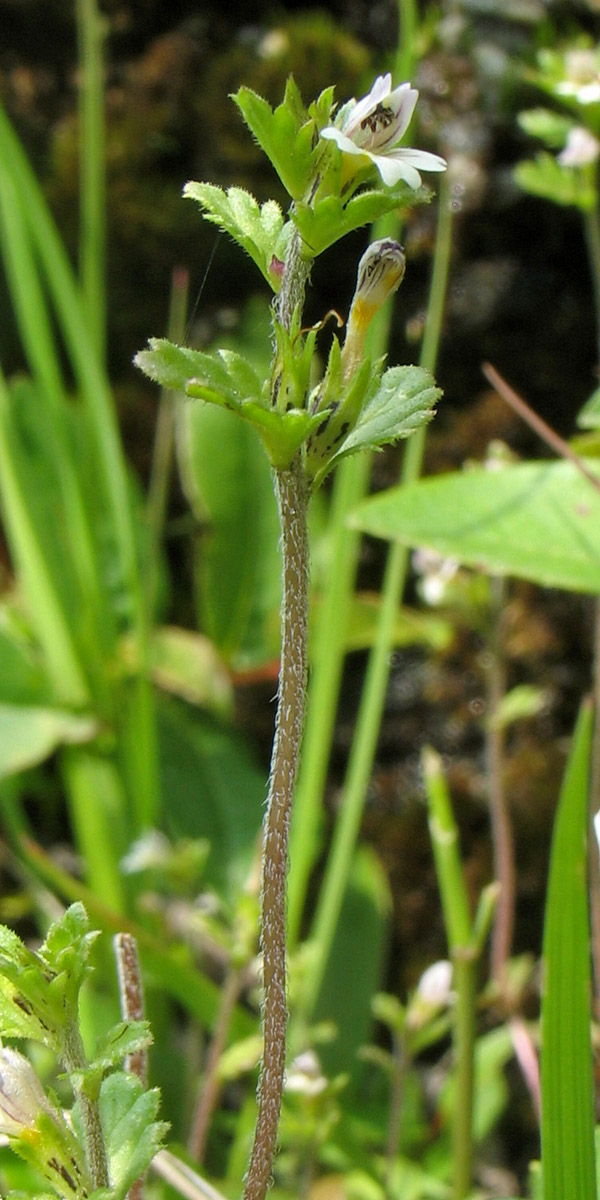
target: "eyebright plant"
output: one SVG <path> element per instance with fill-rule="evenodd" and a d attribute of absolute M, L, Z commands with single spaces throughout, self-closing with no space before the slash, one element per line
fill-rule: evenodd
<path fill-rule="evenodd" d="M 122 1200 L 146 1170 L 160 1146 L 167 1127 L 157 1119 L 159 1096 L 156 1090 L 147 1091 L 138 1076 L 122 1068 L 124 1059 L 141 1053 L 152 1041 L 146 1021 L 122 1021 L 105 1035 L 93 1061 L 86 1060 L 79 1030 L 78 1012 L 80 988 L 90 973 L 89 955 L 97 934 L 90 929 L 83 905 L 73 904 L 52 928 L 35 954 L 9 929 L 0 925 L 0 1030 L 2 1037 L 38 1042 L 52 1051 L 73 1088 L 74 1103 L 67 1117 L 44 1089 L 29 1060 L 15 1048 L 0 1043 L 0 1130 L 16 1153 L 34 1168 L 49 1189 L 48 1193 L 35 1192 L 37 1200 Z"/>
<path fill-rule="evenodd" d="M 391 76 L 378 77 L 367 97 L 336 110 L 331 86 L 306 108 L 293 78 L 288 81 L 283 102 L 274 109 L 252 90 L 242 87 L 233 98 L 250 130 L 272 164 L 291 200 L 287 214 L 272 200 L 260 205 L 245 189 L 194 182 L 185 185 L 184 195 L 200 203 L 205 217 L 230 235 L 251 257 L 274 293 L 271 371 L 267 379 L 260 379 L 251 363 L 231 349 L 205 353 L 155 338 L 134 360 L 147 375 L 167 389 L 225 407 L 256 427 L 272 465 L 280 515 L 283 570 L 282 637 L 277 713 L 263 841 L 262 884 L 263 1031 L 264 1041 L 257 1121 L 245 1192 L 245 1200 L 263 1200 L 270 1181 L 277 1137 L 286 1056 L 286 884 L 289 822 L 303 729 L 307 672 L 308 551 L 307 511 L 310 495 L 342 457 L 408 436 L 430 419 L 439 393 L 428 371 L 416 366 L 385 367 L 384 359 L 372 360 L 366 349 L 366 334 L 374 314 L 400 285 L 406 268 L 403 248 L 390 238 L 369 245 L 359 262 L 357 283 L 343 344 L 333 335 L 324 373 L 316 384 L 315 348 L 324 320 L 311 329 L 302 324 L 303 305 L 313 260 L 347 233 L 387 213 L 429 199 L 417 169 L 442 171 L 446 164 L 438 156 L 397 146 L 413 114 L 418 93 L 406 83 L 392 90 Z"/>

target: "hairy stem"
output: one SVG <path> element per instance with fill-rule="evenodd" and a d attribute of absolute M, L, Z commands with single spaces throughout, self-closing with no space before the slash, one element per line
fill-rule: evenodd
<path fill-rule="evenodd" d="M 289 469 L 275 472 L 282 536 L 283 574 L 282 645 L 275 738 L 273 746 L 263 848 L 262 887 L 262 938 L 264 1001 L 262 1014 L 264 1045 L 259 1097 L 259 1108 L 250 1165 L 246 1183 L 245 1200 L 263 1200 L 269 1184 L 276 1145 L 285 1067 L 287 1014 L 286 991 L 286 888 L 289 824 L 303 728 L 307 674 L 308 545 L 307 524 L 308 490 L 301 462 L 297 461 Z"/>
<path fill-rule="evenodd" d="M 80 1106 L 81 1120 L 83 1128 L 86 1157 L 94 1189 L 109 1187 L 108 1170 L 105 1142 L 97 1102 L 87 1095 L 83 1085 L 74 1086 Z M 83 1070 L 87 1064 L 78 1028 L 74 1025 L 69 1032 L 63 1052 L 63 1061 L 67 1073 Z"/>

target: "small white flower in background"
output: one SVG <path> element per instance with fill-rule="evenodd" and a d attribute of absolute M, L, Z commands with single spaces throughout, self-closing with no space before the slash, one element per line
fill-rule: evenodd
<path fill-rule="evenodd" d="M 575 126 L 569 133 L 565 147 L 557 157 L 558 163 L 563 166 L 572 167 L 582 167 L 596 161 L 600 154 L 600 143 L 590 131 L 581 126 Z"/>
<path fill-rule="evenodd" d="M 408 1007 L 407 1021 L 410 1027 L 418 1029 L 425 1025 L 442 1009 L 448 1006 L 452 999 L 451 989 L 453 973 L 452 963 L 447 960 L 441 960 L 428 967 L 421 977 Z"/>
<path fill-rule="evenodd" d="M 41 1084 L 33 1068 L 26 1057 L 11 1048 L 2 1046 L 0 1050 L 0 1132 L 10 1137 L 18 1137 L 27 1129 L 35 1125 L 41 1110 L 54 1117 L 58 1115 L 47 1100 Z"/>
<path fill-rule="evenodd" d="M 313 1097 L 322 1093 L 327 1088 L 327 1080 L 323 1075 L 318 1057 L 313 1051 L 309 1050 L 297 1056 L 291 1064 L 286 1076 L 285 1087 L 287 1091 Z"/>
<path fill-rule="evenodd" d="M 566 78 L 557 84 L 555 90 L 558 95 L 573 97 L 582 105 L 593 103 L 600 101 L 600 76 L 599 61 L 597 53 L 594 49 L 584 48 L 567 52 L 565 59 Z"/>
<path fill-rule="evenodd" d="M 414 570 L 421 576 L 420 590 L 425 602 L 432 606 L 443 603 L 447 592 L 447 586 L 455 576 L 460 568 L 458 560 L 441 556 L 438 552 L 425 549 L 420 549 L 412 553 L 412 562 Z"/>
<path fill-rule="evenodd" d="M 359 101 L 352 100 L 339 111 L 336 125 L 328 126 L 321 131 L 321 136 L 336 143 L 343 153 L 368 159 L 374 164 L 386 186 L 393 186 L 403 179 L 414 190 L 422 184 L 419 170 L 442 171 L 446 169 L 446 161 L 438 155 L 397 145 L 408 127 L 418 98 L 418 91 L 407 82 L 392 90 L 391 73 L 376 79 L 368 95 Z"/>
<path fill-rule="evenodd" d="M 417 986 L 417 993 L 420 999 L 435 1007 L 441 1007 L 447 1004 L 450 997 L 450 993 L 453 971 L 452 963 L 448 960 L 440 960 L 427 968 L 421 977 Z"/>

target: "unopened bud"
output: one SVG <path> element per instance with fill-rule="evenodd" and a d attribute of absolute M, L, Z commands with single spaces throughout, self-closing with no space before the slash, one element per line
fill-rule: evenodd
<path fill-rule="evenodd" d="M 0 1132 L 10 1137 L 18 1137 L 28 1128 L 34 1125 L 41 1111 L 49 1112 L 51 1108 L 38 1078 L 27 1058 L 18 1052 L 8 1047 L 0 1047 Z"/>
<path fill-rule="evenodd" d="M 351 307 L 344 346 L 342 352 L 342 371 L 345 382 L 352 377 L 362 361 L 366 334 L 374 315 L 399 286 L 404 276 L 406 263 L 403 247 L 392 239 L 386 238 L 373 242 L 366 250 L 359 262 L 357 284 Z"/>

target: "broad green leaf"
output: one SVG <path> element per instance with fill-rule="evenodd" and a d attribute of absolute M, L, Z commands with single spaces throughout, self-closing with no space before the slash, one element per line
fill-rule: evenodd
<path fill-rule="evenodd" d="M 158 1089 L 145 1091 L 138 1077 L 120 1072 L 108 1076 L 102 1085 L 99 1102 L 101 1120 L 106 1143 L 112 1197 L 116 1200 L 123 1200 L 132 1185 L 147 1169 L 154 1156 L 161 1147 L 168 1126 L 157 1119 L 160 1101 Z"/>
<path fill-rule="evenodd" d="M 31 767 L 45 760 L 62 744 L 75 744 L 92 740 L 98 734 L 98 723 L 96 718 L 52 708 L 0 703 L 0 779 Z"/>
<path fill-rule="evenodd" d="M 232 414 L 213 406 L 183 404 L 178 411 L 178 455 L 184 490 L 203 531 L 197 545 L 197 579 L 200 626 L 215 643 L 226 659 L 238 665 L 262 662 L 273 654 L 273 629 L 278 630 L 281 567 L 279 547 L 279 525 L 269 463 L 255 430 Z"/>
<path fill-rule="evenodd" d="M 545 916 L 543 962 L 541 1083 L 542 1089 L 542 1166 L 545 1200 L 562 1200 L 573 1196 L 580 1200 L 596 1200 L 594 1129 L 594 1091 L 591 1034 L 591 983 L 587 867 L 587 835 L 593 711 L 589 703 L 584 703 L 578 720 L 560 796 L 553 837 Z"/>
<path fill-rule="evenodd" d="M 433 406 L 442 393 L 436 388 L 428 371 L 418 366 L 401 366 L 392 368 L 385 372 L 377 388 L 364 405 L 353 428 L 320 474 L 316 478 L 316 482 L 345 456 L 360 450 L 375 449 L 389 442 L 409 436 L 433 417 Z"/>
<path fill-rule="evenodd" d="M 390 897 L 386 878 L 378 859 L 368 847 L 361 847 L 356 852 L 334 939 L 313 1016 L 314 1021 L 332 1021 L 338 1031 L 334 1041 L 319 1048 L 326 1076 L 331 1076 L 340 1071 L 349 1071 L 354 1075 L 361 1073 L 362 1068 L 357 1058 L 358 1049 L 369 1041 L 373 1022 L 371 1003 L 373 995 L 380 989 L 390 908 Z M 360 970 L 352 973 L 352 987 L 347 986 L 349 964 L 360 962 Z"/>
<path fill-rule="evenodd" d="M 495 473 L 480 469 L 438 476 L 383 493 L 362 503 L 351 516 L 353 526 L 380 537 L 396 540 L 408 545 L 428 548 L 467 564 L 498 574 L 514 575 L 547 586 L 592 593 L 600 592 L 600 495 L 572 464 L 563 461 L 532 463 L 507 467 Z M 600 478 L 600 465 L 588 458 L 587 468 Z"/>
<path fill-rule="evenodd" d="M 256 765 L 239 737 L 202 716 L 200 712 L 172 702 L 164 702 L 159 710 L 160 757 L 164 795 L 169 798 L 164 815 L 168 830 L 174 838 L 186 837 L 208 839 L 211 849 L 206 868 L 206 881 L 228 900 L 236 896 L 246 880 L 257 852 L 257 839 L 262 819 L 266 792 L 266 776 Z"/>
<path fill-rule="evenodd" d="M 540 152 L 534 160 L 521 162 L 514 168 L 514 176 L 520 187 L 525 191 L 564 206 L 574 206 L 585 212 L 592 212 L 597 202 L 597 192 L 591 178 L 587 172 L 560 164 L 553 156 L 546 152 Z"/>
<path fill-rule="evenodd" d="M 392 643 L 393 647 L 399 647 L 420 644 L 438 651 L 447 649 L 454 637 L 454 632 L 451 622 L 434 614 L 400 606 L 397 611 Z M 381 607 L 381 597 L 379 593 L 363 593 L 353 594 L 349 616 L 349 623 L 344 644 L 347 652 L 366 649 L 373 645 L 379 624 Z M 313 606 L 317 620 L 319 619 L 319 599 Z"/>
<path fill-rule="evenodd" d="M 207 636 L 188 629 L 171 626 L 161 626 L 151 633 L 148 655 L 147 670 L 153 682 L 160 688 L 189 702 L 206 708 L 225 719 L 232 715 L 233 696 L 230 676 L 212 640 Z M 121 653 L 127 667 L 137 669 L 141 665 L 137 643 L 128 637 L 121 645 Z"/>
<path fill-rule="evenodd" d="M 261 207 L 250 193 L 239 187 L 231 187 L 226 191 L 212 184 L 191 181 L 184 186 L 184 196 L 195 200 L 203 207 L 205 219 L 217 224 L 226 232 L 249 254 L 273 289 L 277 291 L 281 276 L 271 269 L 274 258 L 283 262 L 292 225 L 285 221 L 279 205 L 274 200 L 268 200 Z"/>

